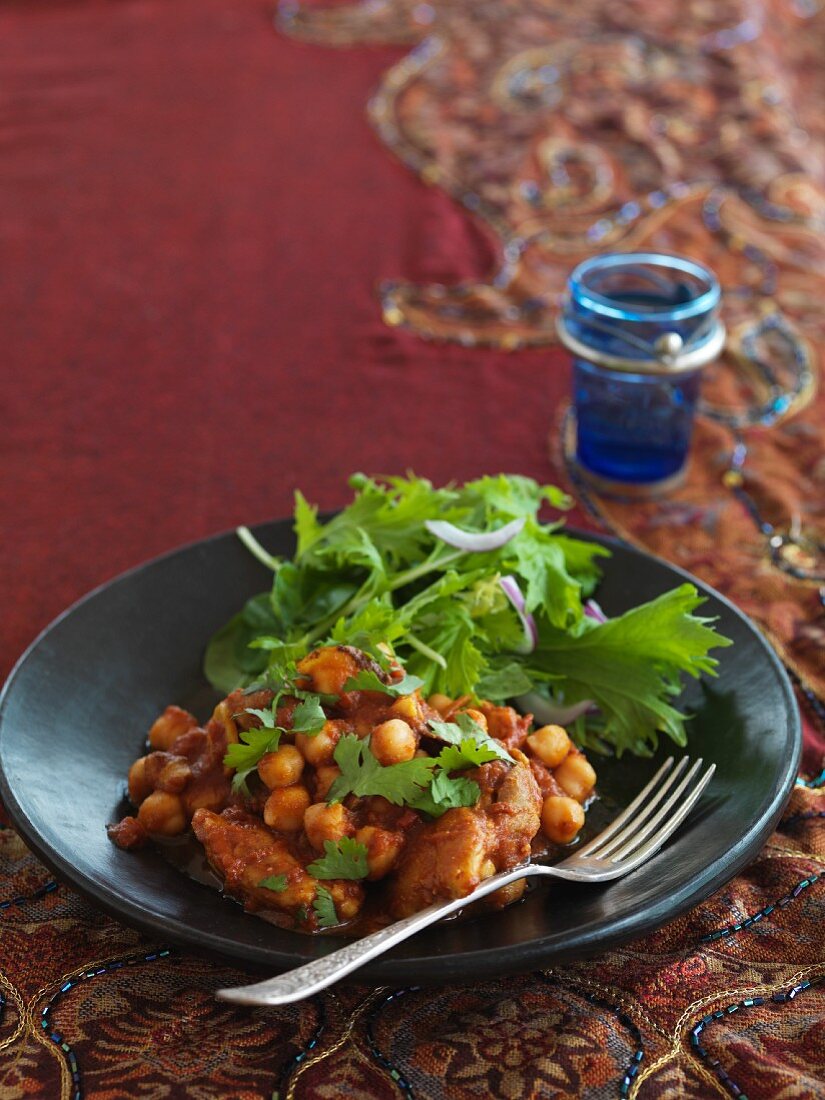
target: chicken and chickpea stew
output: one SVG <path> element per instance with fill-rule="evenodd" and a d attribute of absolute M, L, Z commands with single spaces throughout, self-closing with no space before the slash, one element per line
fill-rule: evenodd
<path fill-rule="evenodd" d="M 149 730 L 149 753 L 135 761 L 128 774 L 128 792 L 137 812 L 109 828 L 111 839 L 123 849 L 135 849 L 150 841 L 193 834 L 226 894 L 284 927 L 310 933 L 328 929 L 357 932 L 409 915 L 438 900 L 465 897 L 484 879 L 576 838 L 597 780 L 593 768 L 559 725 L 533 728 L 532 717 L 505 706 L 435 694 L 425 700 L 390 654 L 375 656 L 344 644 L 315 649 L 276 687 L 234 691 L 221 701 L 205 726 L 181 707 L 169 706 Z M 522 896 L 524 881 L 506 886 L 483 904 L 499 909 Z"/>

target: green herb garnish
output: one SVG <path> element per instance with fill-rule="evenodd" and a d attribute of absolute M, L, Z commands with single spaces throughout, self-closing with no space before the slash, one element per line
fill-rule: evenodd
<path fill-rule="evenodd" d="M 444 766 L 450 768 L 479 765 L 495 759 L 500 759 L 513 763 L 513 759 L 503 744 L 494 738 L 468 714 L 461 712 L 456 714 L 453 721 L 448 723 L 436 721 L 429 722 L 430 727 L 437 738 L 451 746 L 458 746 L 458 752 L 464 755 L 470 763 L 463 765 L 459 763 Z"/>
<path fill-rule="evenodd" d="M 350 793 L 360 797 L 381 795 L 395 805 L 410 804 L 430 782 L 435 760 L 423 757 L 383 767 L 369 748 L 369 739 L 363 740 L 349 733 L 339 740 L 334 750 L 334 759 L 342 773 L 334 780 L 327 795 L 327 802 L 340 801 Z"/>
<path fill-rule="evenodd" d="M 332 896 L 328 889 L 320 885 L 317 889 L 316 896 L 313 902 L 313 909 L 315 913 L 319 927 L 324 928 L 331 928 L 339 923 L 335 906 Z"/>
<path fill-rule="evenodd" d="M 377 692 L 393 697 L 397 697 L 409 694 L 423 686 L 424 681 L 418 677 L 407 674 L 399 681 L 394 683 L 384 683 L 372 669 L 362 669 L 353 677 L 348 678 L 341 691 L 346 692 L 359 690 Z"/>
<path fill-rule="evenodd" d="M 344 837 L 337 841 L 326 840 L 324 843 L 325 855 L 307 866 L 307 872 L 315 878 L 356 880 L 365 878 L 369 872 L 366 846 L 348 837 Z"/>
<path fill-rule="evenodd" d="M 285 874 L 267 876 L 258 883 L 258 888 L 263 888 L 278 893 L 285 891 L 287 887 L 287 878 Z"/>
<path fill-rule="evenodd" d="M 234 790 L 248 792 L 246 779 L 266 754 L 277 750 L 281 736 L 289 731 L 278 724 L 277 709 L 282 698 L 286 695 L 294 696 L 298 690 L 289 681 L 282 683 L 268 710 L 257 708 L 246 708 L 244 712 L 258 718 L 263 725 L 259 728 L 239 732 L 240 743 L 230 744 L 223 759 L 224 765 L 235 769 L 232 785 Z M 313 735 L 320 731 L 327 719 L 320 704 L 320 696 L 301 691 L 302 698 L 293 714 L 292 731 Z"/>

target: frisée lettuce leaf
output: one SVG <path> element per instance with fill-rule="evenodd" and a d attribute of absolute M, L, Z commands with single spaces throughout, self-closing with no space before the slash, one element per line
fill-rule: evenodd
<path fill-rule="evenodd" d="M 359 474 L 351 478 L 353 502 L 326 522 L 300 493 L 296 494 L 295 521 L 297 548 L 292 560 L 274 559 L 263 547 L 257 557 L 274 571 L 271 591 L 252 598 L 211 640 L 204 663 L 208 679 L 221 692 L 263 681 L 316 646 L 324 643 L 351 644 L 376 655 L 378 644 L 390 645 L 405 668 L 407 685 L 418 685 L 423 696 L 436 692 L 501 703 L 532 692 L 567 705 L 590 699 L 597 709 L 569 731 L 579 743 L 598 751 L 649 755 L 661 732 L 684 745 L 686 715 L 676 707 L 684 676 L 713 675 L 718 661 L 709 652 L 730 643 L 713 628 L 712 621 L 694 614 L 704 600 L 689 583 L 601 623 L 584 613 L 584 601 L 597 589 L 606 548 L 564 532 L 560 515 L 571 503 L 561 491 L 518 475 L 497 475 L 439 488 L 414 475 L 378 479 Z M 467 550 L 447 543 L 428 529 L 428 522 L 442 520 L 470 536 L 498 531 L 514 520 L 524 521 L 517 533 L 495 549 Z M 524 597 L 524 612 L 535 622 L 537 643 L 525 653 L 523 621 L 501 587 L 501 578 L 513 578 Z M 540 515 L 545 508 L 556 510 L 549 522 Z M 251 549 L 254 536 L 245 531 L 244 542 Z"/>

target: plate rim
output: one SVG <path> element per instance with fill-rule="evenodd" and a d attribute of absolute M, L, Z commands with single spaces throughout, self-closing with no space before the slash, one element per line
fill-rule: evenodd
<path fill-rule="evenodd" d="M 549 962 L 585 958 L 644 936 L 664 926 L 711 895 L 750 863 L 773 832 L 794 787 L 802 754 L 802 723 L 790 677 L 773 647 L 758 626 L 724 594 L 674 563 L 613 536 L 566 526 L 565 533 L 659 563 L 682 581 L 694 584 L 724 605 L 750 631 L 772 665 L 781 688 L 788 721 L 787 738 L 792 750 L 775 776 L 773 799 L 761 817 L 745 829 L 737 844 L 673 894 L 623 918 L 579 926 L 571 947 L 545 945 L 549 936 L 540 936 L 517 945 L 472 949 L 458 953 L 418 955 L 414 958 L 399 958 L 390 953 L 368 964 L 349 980 L 410 981 L 438 984 L 459 979 L 474 971 L 492 977 L 534 969 Z M 12 667 L 0 693 L 0 800 L 14 829 L 41 862 L 78 893 L 117 920 L 161 940 L 253 970 L 264 968 L 270 971 L 287 968 L 303 959 L 289 961 L 283 953 L 270 948 L 228 942 L 224 935 L 198 929 L 176 919 L 149 913 L 127 895 L 115 895 L 103 884 L 81 872 L 54 846 L 44 842 L 23 810 L 3 767 L 7 704 L 22 669 L 40 645 L 59 624 L 98 595 L 178 555 L 235 537 L 236 528 L 230 528 L 181 544 L 129 568 L 89 590 L 63 610 L 37 634 Z M 289 516 L 252 524 L 249 528 L 256 537 L 290 522 Z M 328 938 L 330 952 L 347 942 L 339 937 Z M 272 953 L 285 957 L 283 963 L 273 962 Z"/>

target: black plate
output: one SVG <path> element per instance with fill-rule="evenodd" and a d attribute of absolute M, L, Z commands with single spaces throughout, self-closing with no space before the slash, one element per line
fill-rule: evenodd
<path fill-rule="evenodd" d="M 124 813 L 124 778 L 154 717 L 172 701 L 206 718 L 216 698 L 203 679 L 201 661 L 205 641 L 253 594 L 268 587 L 269 575 L 229 532 L 184 548 L 139 567 L 91 593 L 52 623 L 21 658 L 0 698 L 0 792 L 11 819 L 31 848 L 52 870 L 113 915 L 160 938 L 277 971 L 324 954 L 343 942 L 338 938 L 315 938 L 277 929 L 175 869 L 152 849 L 126 854 L 109 843 L 104 826 Z M 696 713 L 689 732 L 691 754 L 717 763 L 717 772 L 697 809 L 662 853 L 628 878 L 600 887 L 541 885 L 521 903 L 502 912 L 427 930 L 365 968 L 362 976 L 381 983 L 460 980 L 525 969 L 598 951 L 655 929 L 703 899 L 735 875 L 756 854 L 773 829 L 793 785 L 801 747 L 801 730 L 791 686 L 776 656 L 749 621 L 721 596 L 692 579 L 710 597 L 702 612 L 719 617 L 718 626 L 736 645 L 720 652 L 720 677 L 688 687 L 681 703 Z M 665 563 L 607 539 L 595 538 L 612 549 L 598 596 L 607 614 L 617 614 L 682 582 L 687 575 Z M 596 761 L 602 788 L 626 804 L 652 774 L 656 761 Z M 291 554 L 294 542 L 288 521 L 258 527 L 256 534 L 273 553 Z"/>

